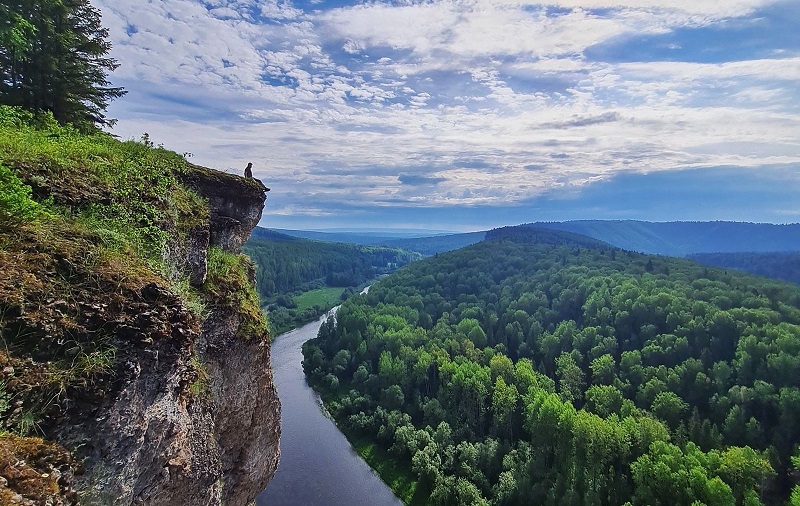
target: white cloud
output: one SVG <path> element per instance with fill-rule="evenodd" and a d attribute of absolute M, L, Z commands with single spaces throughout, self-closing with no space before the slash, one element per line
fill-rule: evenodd
<path fill-rule="evenodd" d="M 115 133 L 135 138 L 145 131 L 174 150 L 194 152 L 196 162 L 237 171 L 249 161 L 256 162 L 256 174 L 274 189 L 269 198 L 280 212 L 323 216 L 336 201 L 359 199 L 377 206 L 510 204 L 556 189 L 580 187 L 622 171 L 653 171 L 716 165 L 757 166 L 775 163 L 800 163 L 799 48 L 767 57 L 716 64 L 683 62 L 606 63 L 586 60 L 586 48 L 633 34 L 651 34 L 748 15 L 768 1 L 646 0 L 549 1 L 449 0 L 394 5 L 378 2 L 304 13 L 287 2 L 164 0 L 160 2 L 97 0 L 114 43 L 113 55 L 123 64 L 113 77 L 132 92 L 114 104 L 111 114 L 121 118 Z M 393 169 L 409 165 L 439 182 L 434 185 L 402 185 Z M 457 162 L 466 158 L 486 163 L 469 169 Z M 327 176 L 324 167 L 336 167 L 338 176 Z M 565 8 L 554 16 L 546 7 Z M 612 9 L 602 15 L 593 9 Z"/>

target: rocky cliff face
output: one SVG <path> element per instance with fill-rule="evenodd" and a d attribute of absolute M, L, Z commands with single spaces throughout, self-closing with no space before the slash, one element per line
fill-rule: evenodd
<path fill-rule="evenodd" d="M 262 183 L 190 165 L 178 178 L 208 201 L 209 217 L 170 238 L 166 263 L 173 266 L 176 276 L 185 276 L 203 297 L 204 310 L 189 311 L 185 299 L 168 286 L 167 279 L 149 275 L 115 282 L 113 273 L 77 272 L 78 260 L 54 252 L 54 266 L 28 264 L 31 279 L 59 279 L 67 276 L 102 278 L 77 301 L 48 299 L 35 329 L 31 309 L 42 305 L 28 287 L 18 307 L 2 300 L 13 312 L 11 321 L 61 350 L 66 334 L 81 335 L 76 341 L 105 338 L 113 352 L 114 371 L 95 374 L 86 388 L 68 387 L 43 408 L 43 429 L 48 440 L 57 442 L 63 453 L 40 469 L 17 458 L 29 474 L 50 479 L 43 484 L 55 493 L 40 500 L 24 491 L 22 475 L 8 466 L 0 470 L 0 500 L 15 504 L 212 505 L 242 506 L 251 503 L 275 473 L 279 456 L 280 406 L 272 381 L 269 336 L 255 299 L 241 295 L 252 289 L 254 272 L 249 260 L 237 253 L 262 215 L 266 193 Z M 35 406 L 44 405 L 26 393 L 34 392 L 32 377 L 38 365 L 35 352 L 26 360 L 0 353 L 3 390 Z M 40 444 L 29 438 L 0 443 L 0 461 L 15 462 L 13 451 L 4 457 L 5 447 Z M 0 253 L 0 260 L 17 259 L 14 251 Z M 67 314 L 71 327 L 59 327 Z M 36 451 L 49 448 L 43 441 Z"/>
<path fill-rule="evenodd" d="M 263 489 L 276 470 L 279 456 L 280 405 L 271 378 L 269 335 L 244 335 L 241 309 L 230 304 L 211 302 L 202 321 L 196 322 L 172 294 L 150 284 L 140 294 L 148 306 L 150 316 L 133 329 L 138 336 L 152 335 L 150 328 L 166 329 L 165 338 L 133 350 L 125 359 L 126 375 L 120 382 L 119 393 L 90 413 L 76 413 L 83 423 L 69 424 L 58 439 L 83 445 L 87 472 L 78 482 L 87 501 L 108 504 L 199 505 L 246 505 Z M 185 258 L 174 259 L 177 264 L 185 260 L 191 269 L 191 282 L 198 287 L 207 282 L 209 248 L 215 246 L 237 254 L 261 216 L 265 198 L 263 186 L 256 182 L 194 166 L 184 181 L 209 201 L 210 222 L 193 230 L 186 240 Z"/>

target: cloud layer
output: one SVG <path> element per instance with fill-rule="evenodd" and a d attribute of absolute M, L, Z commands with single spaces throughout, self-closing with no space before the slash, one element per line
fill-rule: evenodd
<path fill-rule="evenodd" d="M 176 151 L 193 153 L 195 162 L 236 171 L 253 160 L 256 174 L 272 188 L 265 221 L 270 226 L 326 227 L 347 224 L 471 228 L 538 220 L 542 202 L 552 207 L 568 201 L 563 217 L 620 217 L 618 209 L 593 203 L 579 216 L 579 203 L 611 184 L 640 185 L 643 191 L 659 173 L 691 174 L 684 184 L 701 184 L 708 174 L 732 176 L 729 194 L 741 197 L 742 171 L 772 183 L 777 191 L 800 191 L 800 64 L 800 15 L 790 2 L 763 0 L 554 0 L 537 2 L 520 0 L 345 1 L 163 0 L 157 2 L 96 0 L 114 44 L 113 55 L 122 65 L 112 78 L 131 92 L 109 110 L 119 121 L 115 134 L 134 138 L 145 132 Z M 754 220 L 797 222 L 800 206 L 753 194 L 746 200 Z M 685 201 L 684 219 L 745 219 L 737 201 L 711 210 L 699 192 L 696 203 Z M 668 202 L 659 210 L 631 203 L 624 218 L 670 219 Z M 447 219 L 467 209 L 482 210 L 471 224 Z"/>

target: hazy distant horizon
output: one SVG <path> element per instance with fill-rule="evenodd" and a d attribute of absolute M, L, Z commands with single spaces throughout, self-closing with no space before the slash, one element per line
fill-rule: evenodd
<path fill-rule="evenodd" d="M 494 228 L 523 225 L 536 222 L 527 222 L 523 223 L 511 223 L 485 229 L 457 230 L 433 230 L 422 228 L 365 228 L 351 227 L 300 229 L 295 229 L 258 225 L 278 232 L 308 232 L 337 234 L 339 233 L 373 235 L 379 236 L 383 233 L 401 234 L 408 237 L 413 237 L 412 234 L 419 233 L 419 237 L 428 236 L 484 232 Z M 800 221 L 796 222 L 779 223 L 725 220 L 670 220 L 662 221 L 640 220 L 618 220 L 614 219 L 604 220 L 578 220 L 568 220 L 552 221 L 556 223 L 571 222 L 594 221 L 634 221 L 656 223 L 670 223 L 679 222 L 688 223 L 695 222 L 704 223 L 723 222 L 777 225 L 799 225 Z"/>

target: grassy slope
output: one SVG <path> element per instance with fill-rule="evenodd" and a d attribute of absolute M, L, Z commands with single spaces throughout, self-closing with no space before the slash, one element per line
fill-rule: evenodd
<path fill-rule="evenodd" d="M 347 287 L 327 287 L 308 291 L 294 297 L 294 300 L 297 304 L 297 310 L 301 312 L 307 309 L 317 306 L 325 308 L 331 308 L 338 304 L 341 300 L 341 294 Z"/>

